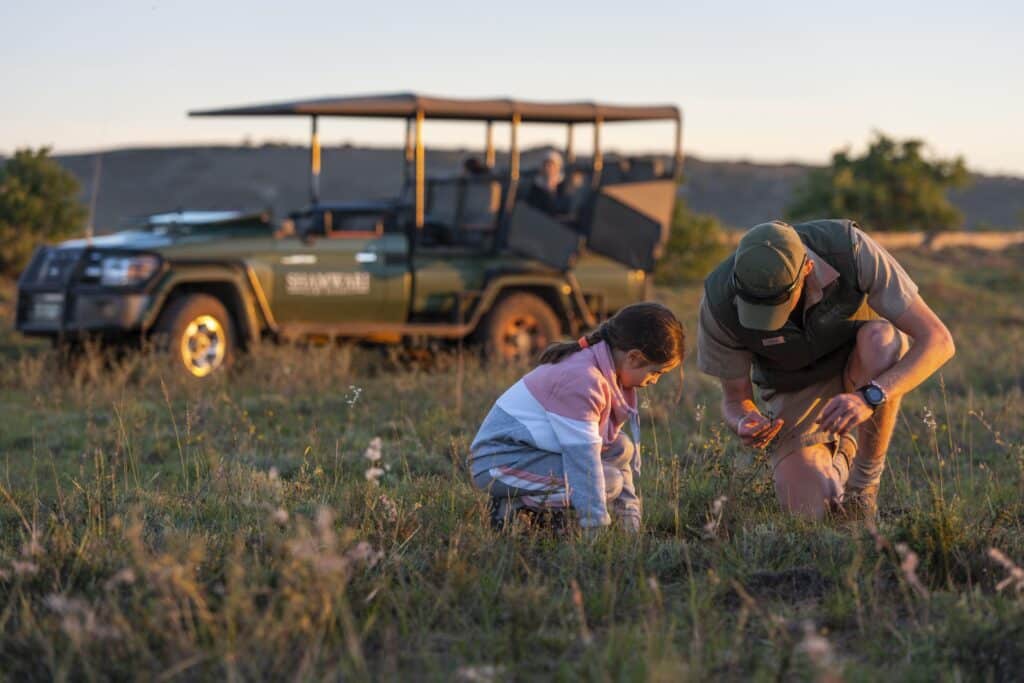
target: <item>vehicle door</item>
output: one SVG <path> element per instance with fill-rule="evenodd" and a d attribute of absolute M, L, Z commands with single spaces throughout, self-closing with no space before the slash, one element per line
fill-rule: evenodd
<path fill-rule="evenodd" d="M 295 235 L 280 239 L 274 277 L 274 310 L 278 322 L 283 325 L 302 323 L 313 331 L 322 328 L 344 333 L 344 325 L 352 323 L 398 323 L 406 321 L 410 288 L 408 242 L 404 233 L 384 231 L 385 217 L 377 213 L 327 212 L 315 214 L 304 222 L 300 220 Z"/>

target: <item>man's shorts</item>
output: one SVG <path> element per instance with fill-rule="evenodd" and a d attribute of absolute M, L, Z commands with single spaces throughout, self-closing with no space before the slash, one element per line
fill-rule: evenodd
<path fill-rule="evenodd" d="M 768 408 L 768 416 L 773 419 L 781 418 L 784 422 L 783 428 L 767 448 L 772 471 L 787 456 L 798 450 L 821 444 L 829 444 L 833 449 L 840 439 L 836 433 L 821 431 L 815 421 L 831 398 L 846 391 L 846 385 L 855 390 L 848 378 L 849 358 L 843 374 L 826 379 L 794 392 L 762 392 L 762 397 Z M 902 331 L 896 331 L 904 337 L 904 348 L 909 348 L 909 339 Z"/>
<path fill-rule="evenodd" d="M 781 460 L 795 451 L 820 444 L 835 444 L 838 438 L 836 434 L 820 430 L 815 421 L 830 399 L 835 396 L 844 392 L 844 376 L 834 376 L 794 392 L 774 393 L 764 399 L 768 408 L 768 417 L 774 420 L 780 418 L 784 421 L 783 428 L 769 446 L 768 451 L 771 467 L 773 471 Z"/>

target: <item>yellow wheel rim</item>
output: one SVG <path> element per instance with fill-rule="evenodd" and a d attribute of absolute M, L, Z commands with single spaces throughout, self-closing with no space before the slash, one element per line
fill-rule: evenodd
<path fill-rule="evenodd" d="M 536 317 L 528 313 L 521 313 L 510 317 L 502 327 L 500 340 L 501 346 L 501 354 L 506 360 L 526 359 L 535 352 L 544 344 L 543 335 L 541 331 L 539 322 Z"/>
<path fill-rule="evenodd" d="M 186 327 L 180 343 L 180 352 L 182 361 L 189 373 L 195 377 L 205 377 L 223 365 L 227 347 L 226 331 L 215 317 L 208 315 L 201 315 L 190 321 Z"/>

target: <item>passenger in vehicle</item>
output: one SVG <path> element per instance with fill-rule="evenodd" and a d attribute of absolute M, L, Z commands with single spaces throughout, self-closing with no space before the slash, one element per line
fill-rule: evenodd
<path fill-rule="evenodd" d="M 566 214 L 569 209 L 569 203 L 563 191 L 562 185 L 564 164 L 561 154 L 553 150 L 548 152 L 537 175 L 524 196 L 524 201 L 535 208 L 555 216 Z"/>
<path fill-rule="evenodd" d="M 484 176 L 490 174 L 491 170 L 482 160 L 477 157 L 473 156 L 465 159 L 463 163 L 463 170 L 465 175 L 469 177 Z"/>

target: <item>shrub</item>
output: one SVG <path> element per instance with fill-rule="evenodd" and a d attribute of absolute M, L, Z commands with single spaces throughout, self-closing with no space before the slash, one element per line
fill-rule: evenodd
<path fill-rule="evenodd" d="M 661 284 L 675 285 L 702 280 L 728 252 L 724 230 L 718 219 L 712 215 L 695 213 L 680 199 L 676 205 L 672 223 L 672 227 L 665 253 L 657 266 L 656 281 Z"/>
<path fill-rule="evenodd" d="M 811 172 L 786 211 L 791 219 L 836 218 L 851 218 L 873 229 L 898 231 L 951 229 L 959 226 L 964 218 L 945 195 L 948 189 L 966 185 L 969 177 L 962 158 L 949 160 L 925 158 L 922 153 L 925 143 L 916 139 L 897 141 L 877 132 L 866 153 L 862 157 L 851 156 L 848 148 L 836 152 L 829 167 Z"/>
<path fill-rule="evenodd" d="M 49 157 L 49 148 L 43 147 L 38 150 L 20 149 L 0 170 L 0 275 L 15 276 L 24 268 L 34 248 L 42 242 L 57 240 L 81 233 L 86 217 L 86 210 L 76 199 L 80 187 L 75 177 Z"/>

